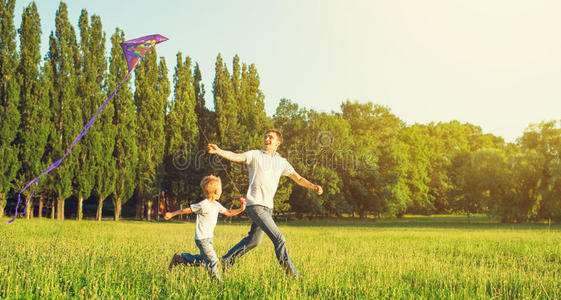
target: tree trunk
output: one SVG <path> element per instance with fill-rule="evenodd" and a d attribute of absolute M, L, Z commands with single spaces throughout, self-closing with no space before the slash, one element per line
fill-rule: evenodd
<path fill-rule="evenodd" d="M 120 197 L 116 197 L 116 199 L 114 201 L 114 205 L 115 209 L 114 214 L 114 219 L 115 221 L 119 221 L 121 213 L 121 205 L 122 205 Z"/>
<path fill-rule="evenodd" d="M 0 217 L 3 217 L 4 215 L 4 210 L 5 206 L 4 201 L 4 195 L 0 194 Z"/>
<path fill-rule="evenodd" d="M 102 217 L 102 215 L 103 201 L 106 200 L 102 197 L 99 197 L 98 202 L 97 210 L 96 215 L 96 220 L 101 221 Z"/>
<path fill-rule="evenodd" d="M 43 197 L 42 196 L 39 198 L 38 209 L 38 218 L 42 218 L 43 201 Z"/>
<path fill-rule="evenodd" d="M 151 215 L 152 203 L 153 205 L 152 201 L 148 201 L 146 202 L 147 208 L 147 213 L 146 211 L 147 217 L 147 221 L 151 221 Z"/>
<path fill-rule="evenodd" d="M 136 191 L 136 196 L 137 203 L 136 208 L 136 217 L 140 219 L 143 219 L 144 215 L 144 208 L 143 193 L 142 188 L 140 185 Z"/>
<path fill-rule="evenodd" d="M 57 199 L 57 220 L 64 220 L 64 209 L 65 199 L 61 199 L 63 198 L 59 196 Z"/>
<path fill-rule="evenodd" d="M 26 219 L 31 219 L 33 216 L 33 204 L 32 199 L 29 199 L 26 206 Z"/>
<path fill-rule="evenodd" d="M 83 219 L 83 198 L 81 195 L 78 199 L 78 203 L 77 220 L 79 221 Z"/>
<path fill-rule="evenodd" d="M 51 200 L 51 219 L 54 219 L 55 217 L 55 205 L 54 200 Z"/>
<path fill-rule="evenodd" d="M 179 219 L 182 220 L 183 220 L 183 215 L 181 215 L 183 214 L 179 215 Z M 180 210 L 184 209 L 183 208 L 183 204 L 180 204 Z"/>

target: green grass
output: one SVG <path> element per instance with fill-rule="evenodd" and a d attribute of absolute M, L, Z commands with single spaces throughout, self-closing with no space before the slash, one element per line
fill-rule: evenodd
<path fill-rule="evenodd" d="M 441 216 L 437 217 L 408 217 L 401 219 L 377 221 L 319 221 L 278 223 L 287 239 L 289 252 L 295 265 L 303 276 L 299 281 L 286 278 L 277 263 L 271 242 L 266 237 L 260 246 L 240 259 L 229 274 L 223 274 L 224 285 L 211 280 L 203 268 L 179 267 L 171 271 L 167 269 L 170 258 L 177 251 L 196 252 L 193 223 L 150 223 L 129 221 L 119 222 L 29 220 L 19 219 L 11 225 L 4 225 L 8 218 L 0 218 L 0 298 L 152 298 L 175 299 L 198 298 L 206 299 L 225 298 L 288 298 L 292 299 L 309 298 L 409 298 L 532 298 L 561 299 L 561 226 L 542 224 L 498 224 L 484 216 L 475 217 L 469 225 L 465 216 Z M 247 234 L 249 222 L 228 224 L 218 223 L 215 234 L 215 249 L 220 256 Z"/>

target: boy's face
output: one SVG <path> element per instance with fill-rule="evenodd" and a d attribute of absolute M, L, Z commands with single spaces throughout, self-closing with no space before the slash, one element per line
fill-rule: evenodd
<path fill-rule="evenodd" d="M 220 198 L 222 191 L 222 190 L 221 186 L 218 186 L 215 192 L 215 200 L 218 200 Z"/>
<path fill-rule="evenodd" d="M 280 141 L 276 133 L 272 132 L 269 132 L 265 134 L 264 141 L 264 146 L 266 151 L 267 151 L 271 150 L 276 151 L 280 145 Z"/>

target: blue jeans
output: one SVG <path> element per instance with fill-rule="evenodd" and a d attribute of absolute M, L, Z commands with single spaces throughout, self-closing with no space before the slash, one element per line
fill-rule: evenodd
<path fill-rule="evenodd" d="M 200 266 L 204 262 L 206 268 L 211 276 L 211 277 L 215 277 L 218 281 L 222 281 L 219 273 L 217 263 L 218 265 L 219 260 L 213 247 L 213 241 L 212 237 L 207 239 L 195 240 L 195 242 L 200 251 L 200 254 L 193 255 L 189 253 L 182 253 L 181 256 L 183 257 L 185 265 L 196 266 Z"/>
<path fill-rule="evenodd" d="M 274 245 L 276 257 L 279 262 L 288 275 L 299 276 L 297 271 L 288 255 L 285 238 L 275 223 L 272 216 L 273 209 L 264 206 L 254 205 L 246 208 L 246 211 L 252 220 L 253 221 L 248 235 L 237 244 L 225 255 L 222 258 L 225 268 L 228 268 L 234 264 L 237 258 L 241 257 L 252 249 L 259 245 L 262 240 L 264 232 L 270 238 Z"/>

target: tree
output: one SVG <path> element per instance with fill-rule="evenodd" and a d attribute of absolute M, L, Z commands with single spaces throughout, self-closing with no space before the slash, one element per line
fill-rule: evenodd
<path fill-rule="evenodd" d="M 561 217 L 561 195 L 560 191 L 561 187 L 561 176 L 560 172 L 561 158 L 561 129 L 557 121 L 550 121 L 537 124 L 531 124 L 518 141 L 523 151 L 535 152 L 535 155 L 541 158 L 537 163 L 537 167 L 540 171 L 535 175 L 539 185 L 534 192 L 537 198 L 535 202 L 528 213 L 528 218 L 533 220 L 538 219 L 548 219 Z"/>
<path fill-rule="evenodd" d="M 115 186 L 115 194 L 113 201 L 115 209 L 114 214 L 114 218 L 117 222 L 121 215 L 121 210 L 122 204 L 126 203 L 133 194 L 136 184 L 136 173 L 138 161 L 138 152 L 136 140 L 136 123 L 135 108 L 133 100 L 133 95 L 128 81 L 123 84 L 119 90 L 114 96 L 113 101 L 115 109 L 113 119 L 113 123 L 115 130 L 115 145 L 113 154 L 116 165 L 115 174 L 116 179 Z M 115 90 L 120 81 L 124 79 L 127 73 L 128 67 L 120 45 L 124 40 L 124 33 L 121 29 L 117 28 L 111 38 L 112 47 L 111 50 L 108 80 L 108 90 L 111 92 Z"/>
<path fill-rule="evenodd" d="M 47 166 L 43 159 L 50 127 L 49 94 L 50 83 L 40 79 L 39 67 L 41 58 L 40 51 L 40 20 L 36 5 L 33 1 L 23 10 L 21 26 L 19 30 L 20 38 L 20 59 L 17 72 L 20 76 L 20 110 L 22 118 L 18 138 L 18 145 L 20 149 L 19 159 L 22 163 L 19 182 L 24 185 L 32 178 L 37 177 Z M 27 219 L 32 215 L 33 199 L 30 199 L 26 212 Z M 39 216 L 42 216 L 42 196 L 39 205 Z"/>
<path fill-rule="evenodd" d="M 469 223 L 471 214 L 485 212 L 489 212 L 489 207 L 496 203 L 504 203 L 507 198 L 510 191 L 510 171 L 507 164 L 507 158 L 501 150 L 490 148 L 484 148 L 471 153 L 467 151 L 457 155 L 453 160 L 452 167 L 457 171 L 454 176 L 451 176 L 454 189 L 452 196 L 452 205 L 457 209 L 466 213 Z"/>
<path fill-rule="evenodd" d="M 209 142 L 205 139 L 210 139 L 214 134 L 212 130 L 213 126 L 211 126 L 214 122 L 211 118 L 211 112 L 206 108 L 205 103 L 205 90 L 199 65 L 200 64 L 196 63 L 193 72 L 193 85 L 195 94 L 196 102 L 195 111 L 198 123 L 200 133 L 203 137 L 199 137 L 199 150 L 206 149 L 206 143 Z"/>
<path fill-rule="evenodd" d="M 134 96 L 137 114 L 137 141 L 139 153 L 138 171 L 138 193 L 140 198 L 137 208 L 137 216 L 141 216 L 145 205 L 150 209 L 152 202 L 152 198 L 157 194 L 159 185 L 158 178 L 158 174 L 163 158 L 165 143 L 164 125 L 165 113 L 165 102 L 169 93 L 169 82 L 167 82 L 167 69 L 165 65 L 165 60 L 162 59 L 160 65 L 157 64 L 157 57 L 155 49 L 151 49 L 146 55 L 141 65 L 137 67 L 135 72 L 136 78 L 136 88 Z"/>
<path fill-rule="evenodd" d="M 116 174 L 116 161 L 113 156 L 115 148 L 115 141 L 116 131 L 113 122 L 115 106 L 114 105 L 115 101 L 113 98 L 105 107 L 103 112 L 99 117 L 99 121 L 93 135 L 98 143 L 98 145 L 91 149 L 96 149 L 92 156 L 96 165 L 95 176 L 95 189 L 98 202 L 96 218 L 99 222 L 102 218 L 102 212 L 104 200 L 115 190 Z M 91 65 L 93 80 L 97 85 L 97 90 L 93 90 L 92 97 L 92 102 L 97 104 L 96 107 L 100 107 L 104 100 L 109 96 L 111 91 L 106 90 L 107 80 L 107 62 L 105 56 L 105 34 L 102 30 L 101 18 L 95 15 L 91 17 L 91 25 L 88 45 L 92 56 L 89 62 Z"/>
<path fill-rule="evenodd" d="M 197 127 L 197 117 L 196 110 L 197 102 L 191 68 L 191 59 L 187 56 L 183 62 L 181 51 L 177 55 L 177 62 L 173 78 L 174 84 L 174 96 L 167 109 L 168 113 L 166 117 L 166 151 L 165 155 L 166 181 L 174 196 L 182 199 L 186 199 L 196 193 L 192 187 L 197 188 L 197 181 L 198 177 L 194 178 L 191 174 L 196 174 L 194 168 L 190 165 L 196 157 L 196 151 L 199 145 L 199 131 Z"/>
<path fill-rule="evenodd" d="M 429 163 L 430 156 L 428 142 L 429 138 L 427 127 L 423 125 L 415 124 L 405 128 L 400 132 L 399 139 L 407 145 L 408 154 L 406 182 L 410 194 L 411 202 L 408 208 L 408 213 L 422 213 L 426 214 L 435 211 L 434 206 L 429 200 L 429 185 L 430 180 L 428 176 L 430 166 Z"/>
<path fill-rule="evenodd" d="M 104 37 L 100 31 L 101 24 L 97 20 L 100 18 L 93 15 L 91 25 L 87 11 L 83 9 L 79 19 L 80 38 L 80 59 L 78 79 L 79 83 L 78 94 L 80 98 L 82 110 L 82 120 L 81 124 L 87 124 L 103 102 L 104 90 L 103 86 L 106 66 L 104 55 Z M 79 161 L 79 166 L 89 166 L 86 171 L 76 172 L 75 181 L 75 190 L 78 199 L 77 212 L 77 219 L 81 220 L 83 216 L 82 208 L 83 204 L 83 200 L 89 198 L 96 183 L 97 173 L 102 171 L 100 168 L 101 151 L 107 151 L 107 145 L 103 145 L 101 140 L 103 128 L 101 128 L 99 122 L 91 127 L 89 131 L 82 139 L 83 147 L 80 148 Z M 110 102 L 102 114 L 112 113 L 112 105 Z M 95 26 L 94 22 L 98 22 L 99 24 Z M 96 26 L 100 28 L 94 28 Z"/>
<path fill-rule="evenodd" d="M 20 167 L 20 163 L 18 159 L 19 149 L 14 144 L 20 123 L 20 114 L 18 110 L 19 104 L 19 91 L 18 80 L 16 70 L 18 66 L 18 57 L 16 49 L 16 33 L 13 20 L 15 0 L 2 0 L 0 4 L 0 84 L 0 101 L 1 105 L 0 114 L 0 159 L 2 163 L 0 165 L 0 217 L 4 215 L 4 210 L 6 203 L 6 196 L 12 186 L 14 180 Z"/>
<path fill-rule="evenodd" d="M 50 131 L 49 142 L 50 152 L 48 156 L 53 159 L 61 159 L 77 137 L 82 126 L 82 118 L 81 105 L 76 90 L 78 85 L 77 70 L 80 65 L 78 48 L 74 29 L 68 20 L 67 4 L 60 2 L 56 15 L 55 21 L 56 31 L 50 35 L 49 43 L 48 64 L 52 68 L 53 88 L 50 101 L 50 109 L 52 113 L 52 121 L 53 126 Z M 76 144 L 73 151 L 69 154 L 53 175 L 48 178 L 48 185 L 55 192 L 57 200 L 57 219 L 64 220 L 64 212 L 65 200 L 73 193 L 72 181 L 74 177 L 74 170 L 78 171 L 77 163 L 81 145 Z"/>
<path fill-rule="evenodd" d="M 360 104 L 356 102 L 347 101 L 341 105 L 342 117 L 350 123 L 354 143 L 352 147 L 357 158 L 360 167 L 357 172 L 343 176 L 349 180 L 358 180 L 365 188 L 356 187 L 352 190 L 359 191 L 368 190 L 371 197 L 352 199 L 355 209 L 362 217 L 369 212 L 377 214 L 386 213 L 399 216 L 404 214 L 411 201 L 406 181 L 408 156 L 408 149 L 406 144 L 399 140 L 399 133 L 406 126 L 399 118 L 392 114 L 388 108 L 370 103 Z"/>

